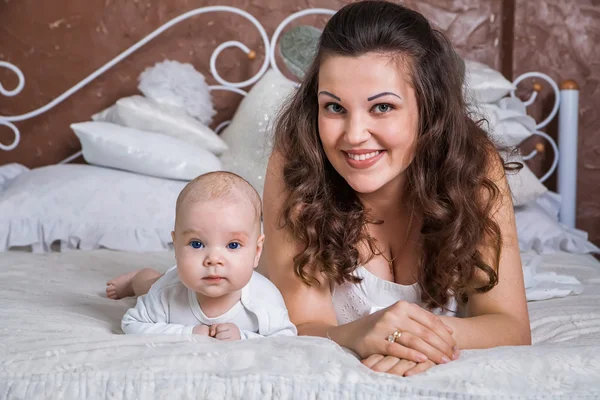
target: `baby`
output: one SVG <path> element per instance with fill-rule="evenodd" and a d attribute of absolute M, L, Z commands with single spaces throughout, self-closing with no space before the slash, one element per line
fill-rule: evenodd
<path fill-rule="evenodd" d="M 296 328 L 289 319 L 286 307 L 280 292 L 270 281 L 255 271 L 261 254 L 264 237 L 261 233 L 261 200 L 254 188 L 242 178 L 229 172 L 213 172 L 198 177 L 185 186 L 177 200 L 174 230 L 172 234 L 177 264 L 161 276 L 156 271 L 145 269 L 118 278 L 107 283 L 107 294 L 111 299 L 148 292 L 138 298 L 136 306 L 128 310 L 122 320 L 122 330 L 128 334 L 197 334 L 210 336 L 222 340 L 235 340 L 271 336 L 292 336 L 297 334 Z"/>

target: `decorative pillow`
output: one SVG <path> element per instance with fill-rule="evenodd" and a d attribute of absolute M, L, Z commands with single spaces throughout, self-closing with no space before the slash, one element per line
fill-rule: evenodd
<path fill-rule="evenodd" d="M 146 97 L 159 103 L 182 109 L 189 115 L 195 118 L 205 125 L 210 125 L 215 114 L 209 87 L 205 80 L 205 77 L 190 64 L 171 60 L 165 60 L 145 69 L 139 77 L 139 89 Z"/>
<path fill-rule="evenodd" d="M 465 59 L 465 84 L 468 95 L 473 95 L 475 103 L 492 103 L 498 101 L 509 93 L 514 87 L 513 83 L 509 81 L 499 72 L 482 63 Z"/>
<path fill-rule="evenodd" d="M 506 97 L 494 103 L 484 104 L 471 104 L 469 108 L 471 112 L 471 116 L 475 121 L 485 118 L 487 122 L 482 127 L 488 131 L 494 140 L 501 145 L 511 147 L 515 147 L 532 135 L 536 127 L 536 121 L 531 117 L 527 115 L 526 108 L 524 104 L 521 100 L 516 98 Z"/>
<path fill-rule="evenodd" d="M 287 67 L 297 78 L 302 79 L 316 55 L 318 48 L 318 44 L 322 31 L 312 26 L 301 25 L 283 33 L 279 44 L 279 48 L 282 59 Z"/>
<path fill-rule="evenodd" d="M 272 138 L 270 130 L 272 121 L 285 99 L 295 91 L 295 85 L 274 70 L 268 70 L 264 76 L 256 83 L 240 104 L 230 124 L 223 132 L 221 136 L 230 149 L 221 156 L 223 170 L 234 172 L 243 177 L 251 183 L 262 197 L 264 182 L 268 159 L 272 148 Z"/>
<path fill-rule="evenodd" d="M 514 154 L 508 155 L 504 152 L 501 153 L 506 162 L 519 162 L 523 164 L 523 168 L 518 171 L 506 171 L 506 177 L 512 193 L 513 202 L 514 206 L 521 206 L 530 203 L 534 201 L 543 194 L 547 192 L 547 188 L 527 166 L 520 154 Z"/>
<path fill-rule="evenodd" d="M 9 185 L 11 181 L 21 174 L 30 170 L 26 167 L 17 163 L 12 163 L 0 166 L 0 192 Z"/>
<path fill-rule="evenodd" d="M 131 251 L 160 251 L 172 248 L 170 233 L 173 229 L 176 198 L 186 183 L 181 181 L 167 180 L 111 169 L 87 165 L 68 164 L 44 167 L 21 173 L 0 193 L 0 251 L 17 246 L 32 246 L 32 250 L 37 252 L 48 251 L 53 242 L 60 241 L 60 250 L 77 249 L 89 250 L 103 247 L 114 250 Z"/>
<path fill-rule="evenodd" d="M 557 217 L 560 206 L 560 195 L 549 191 L 540 196 L 537 200 L 524 206 L 515 208 L 515 216 L 520 250 L 524 252 L 533 250 L 541 254 L 553 253 L 562 251 L 573 253 L 599 253 L 600 249 L 592 243 L 587 240 L 588 236 L 586 232 L 568 227 L 558 221 Z"/>
<path fill-rule="evenodd" d="M 177 138 L 206 149 L 218 155 L 227 149 L 225 142 L 213 131 L 187 114 L 184 110 L 168 105 L 163 105 L 138 95 L 119 99 L 116 104 L 101 112 L 92 116 L 93 121 L 109 122 L 144 131 L 160 133 Z"/>
<path fill-rule="evenodd" d="M 185 180 L 190 180 L 201 174 L 221 169 L 221 162 L 215 155 L 205 149 L 172 137 L 156 133 L 152 133 L 105 122 L 84 122 L 70 125 L 81 142 L 84 159 L 89 163 L 158 177 Z"/>

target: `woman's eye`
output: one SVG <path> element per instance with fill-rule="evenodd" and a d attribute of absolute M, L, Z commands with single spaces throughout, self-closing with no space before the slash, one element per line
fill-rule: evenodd
<path fill-rule="evenodd" d="M 191 241 L 188 245 L 195 249 L 199 249 L 204 247 L 204 244 L 200 241 Z"/>
<path fill-rule="evenodd" d="M 241 246 L 241 244 L 237 242 L 231 242 L 233 243 L 229 243 L 227 247 L 230 249 L 235 250 L 235 249 L 239 249 Z"/>
<path fill-rule="evenodd" d="M 334 103 L 330 103 L 326 105 L 326 109 L 330 112 L 335 113 L 340 113 L 344 110 L 342 106 L 338 104 Z"/>
<path fill-rule="evenodd" d="M 385 113 L 389 112 L 394 108 L 389 104 L 377 104 L 374 108 L 374 110 L 378 113 Z"/>

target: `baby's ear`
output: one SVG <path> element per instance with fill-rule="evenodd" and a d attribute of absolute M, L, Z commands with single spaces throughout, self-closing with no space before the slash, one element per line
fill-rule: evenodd
<path fill-rule="evenodd" d="M 174 244 L 175 242 L 175 232 L 173 231 L 171 231 L 171 237 Z"/>
<path fill-rule="evenodd" d="M 258 239 L 257 242 L 256 254 L 254 264 L 254 268 L 258 268 L 259 262 L 263 248 L 263 247 L 265 236 L 264 234 L 261 234 Z"/>

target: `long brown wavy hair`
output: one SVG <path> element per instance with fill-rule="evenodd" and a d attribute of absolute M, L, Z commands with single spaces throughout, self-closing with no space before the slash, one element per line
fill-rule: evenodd
<path fill-rule="evenodd" d="M 373 251 L 373 240 L 367 233 L 366 224 L 374 223 L 355 193 L 328 161 L 319 138 L 317 93 L 319 68 L 324 58 L 332 55 L 357 56 L 372 52 L 393 55 L 405 60 L 418 105 L 419 120 L 414 160 L 407 169 L 407 195 L 420 206 L 423 213 L 420 271 L 418 279 L 423 295 L 422 301 L 428 308 L 443 307 L 451 295 L 465 303 L 471 291 L 485 292 L 497 285 L 499 259 L 502 242 L 499 226 L 491 217 L 493 206 L 499 196 L 499 189 L 487 175 L 498 154 L 486 132 L 469 117 L 463 91 L 463 64 L 444 35 L 433 28 L 421 14 L 400 5 L 385 1 L 364 1 L 345 6 L 330 19 L 321 36 L 316 57 L 303 79 L 297 92 L 284 106 L 276 123 L 274 149 L 284 158 L 283 175 L 288 194 L 279 221 L 304 248 L 294 258 L 295 274 L 308 285 L 314 284 L 315 273 L 320 273 L 332 283 L 358 282 L 352 273 L 361 263 L 358 245 L 363 242 Z M 476 269 L 483 271 L 488 283 L 475 289 L 470 283 Z M 482 238 L 486 247 L 492 249 L 493 259 L 489 264 L 482 257 Z"/>

